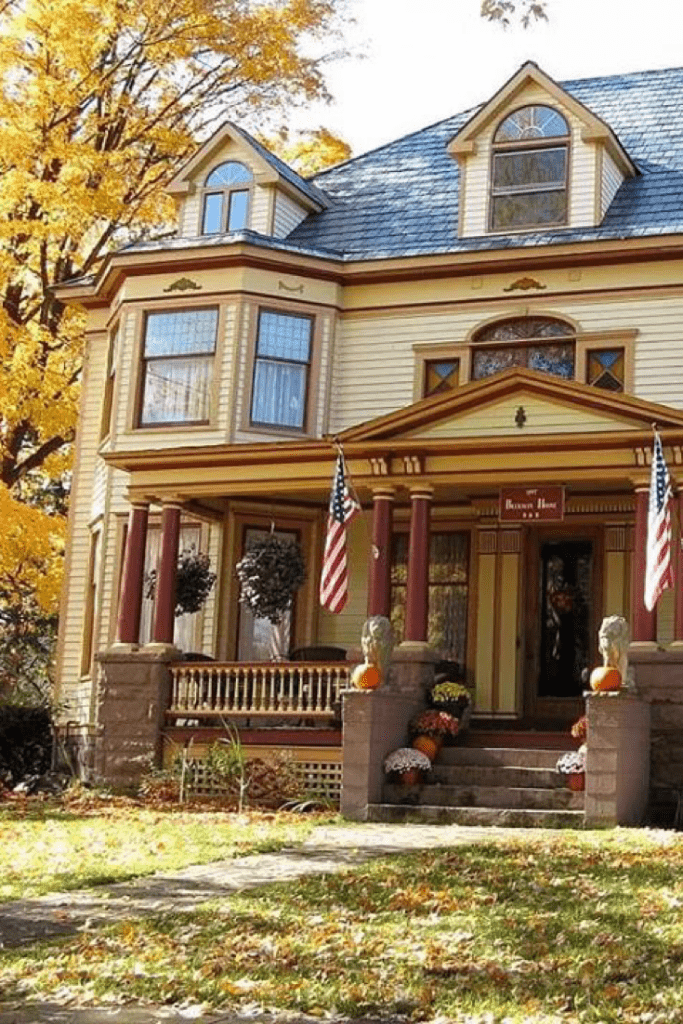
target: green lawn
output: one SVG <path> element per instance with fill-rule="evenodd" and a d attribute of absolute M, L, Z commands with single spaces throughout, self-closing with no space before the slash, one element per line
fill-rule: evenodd
<path fill-rule="evenodd" d="M 272 850 L 300 842 L 322 817 L 250 811 L 243 816 L 223 810 L 187 809 L 177 807 L 151 809 L 122 798 L 90 798 L 86 795 L 82 801 L 60 802 L 18 801 L 0 803 L 0 901 L 41 895 L 52 891 L 76 889 L 251 853 Z"/>
<path fill-rule="evenodd" d="M 438 1018 L 471 1024 L 561 1024 L 680 1024 L 683 1018 L 683 837 L 673 833 L 622 831 L 611 833 L 551 833 L 541 838 L 518 838 L 377 860 L 343 875 L 305 879 L 233 896 L 202 912 L 129 922 L 28 951 L 4 951 L 0 963 L 0 985 L 11 999 L 64 998 L 77 1001 L 192 1002 L 215 1008 L 283 1010 L 320 1016 L 403 1012 L 416 1020 Z"/>

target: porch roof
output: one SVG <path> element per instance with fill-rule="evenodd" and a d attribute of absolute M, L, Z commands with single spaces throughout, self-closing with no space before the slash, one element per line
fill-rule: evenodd
<path fill-rule="evenodd" d="M 427 485 L 437 490 L 437 500 L 450 501 L 493 494 L 501 484 L 562 483 L 581 491 L 629 491 L 648 482 L 653 422 L 658 424 L 672 472 L 683 465 L 683 411 L 524 369 L 518 367 L 439 396 L 420 401 L 346 431 L 339 438 L 344 447 L 349 472 L 362 500 L 369 500 L 376 487 L 391 487 L 400 492 Z M 172 499 L 186 502 L 222 498 L 276 498 L 326 506 L 336 456 L 332 437 L 261 443 L 188 446 L 114 451 L 103 455 L 108 463 L 130 474 L 130 496 L 149 500 Z M 530 414 L 522 426 L 517 425 L 517 411 L 526 404 Z"/>

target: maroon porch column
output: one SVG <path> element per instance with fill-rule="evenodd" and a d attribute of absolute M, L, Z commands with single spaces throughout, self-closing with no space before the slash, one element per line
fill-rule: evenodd
<path fill-rule="evenodd" d="M 636 642 L 656 642 L 657 627 L 656 610 L 648 611 L 644 603 L 644 585 L 646 569 L 647 528 L 649 499 L 649 486 L 636 487 L 636 514 L 633 563 L 632 564 L 632 639 Z"/>
<path fill-rule="evenodd" d="M 368 617 L 379 615 L 389 618 L 390 612 L 391 563 L 391 547 L 393 512 L 394 492 L 391 487 L 373 490 L 373 512 L 372 541 L 370 557 L 368 584 L 368 598 L 367 613 Z"/>
<path fill-rule="evenodd" d="M 124 567 L 120 597 L 117 630 L 117 642 L 134 645 L 139 643 L 140 622 L 143 591 L 143 580 L 149 505 L 143 502 L 132 502 L 131 506 L 126 541 Z"/>
<path fill-rule="evenodd" d="M 674 640 L 677 644 L 683 644 L 683 488 L 679 488 L 676 495 L 677 515 L 673 517 L 674 523 L 672 542 L 672 548 L 673 581 L 675 596 L 675 607 Z"/>
<path fill-rule="evenodd" d="M 163 506 L 161 525 L 161 538 L 160 557 L 157 580 L 153 641 L 157 643 L 173 644 L 174 634 L 175 608 L 175 593 L 180 527 L 181 505 L 169 503 Z"/>
<path fill-rule="evenodd" d="M 411 515 L 406 603 L 405 640 L 426 642 L 428 630 L 428 593 L 430 530 L 430 514 L 433 491 L 428 486 L 411 490 Z"/>

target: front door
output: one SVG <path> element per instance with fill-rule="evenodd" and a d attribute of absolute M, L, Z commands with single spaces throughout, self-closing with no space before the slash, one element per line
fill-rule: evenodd
<path fill-rule="evenodd" d="M 539 725 L 566 727 L 581 714 L 583 709 L 583 691 L 588 687 L 588 677 L 596 656 L 596 594 L 598 582 L 596 578 L 595 537 L 575 538 L 539 533 L 535 542 L 530 545 L 531 564 L 527 576 L 529 620 L 527 626 L 527 681 L 525 699 L 525 717 Z"/>

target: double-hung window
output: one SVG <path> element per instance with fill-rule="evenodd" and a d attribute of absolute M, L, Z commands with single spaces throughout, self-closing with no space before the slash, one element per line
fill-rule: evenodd
<path fill-rule="evenodd" d="M 259 312 L 256 343 L 250 420 L 253 425 L 273 426 L 301 430 L 305 429 L 308 382 L 311 356 L 313 322 L 312 317 L 265 310 Z"/>
<path fill-rule="evenodd" d="M 140 424 L 144 426 L 160 423 L 206 423 L 210 417 L 210 406 L 218 317 L 217 308 L 179 310 L 172 312 L 149 312 L 146 318 L 143 348 L 143 373 Z"/>
<path fill-rule="evenodd" d="M 564 117 L 548 106 L 534 105 L 521 108 L 504 119 L 494 134 L 492 156 L 490 226 L 494 232 L 566 224 L 568 215 L 567 195 L 568 169 L 569 127 Z"/>

